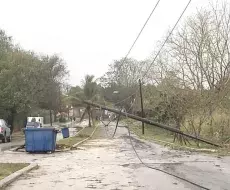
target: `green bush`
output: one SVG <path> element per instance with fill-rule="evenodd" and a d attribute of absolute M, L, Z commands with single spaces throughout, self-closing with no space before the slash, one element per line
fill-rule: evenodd
<path fill-rule="evenodd" d="M 60 123 L 64 123 L 67 122 L 66 118 L 64 117 L 60 117 L 59 120 Z"/>

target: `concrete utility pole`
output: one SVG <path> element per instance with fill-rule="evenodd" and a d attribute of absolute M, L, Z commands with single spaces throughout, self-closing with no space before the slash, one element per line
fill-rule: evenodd
<path fill-rule="evenodd" d="M 135 120 L 143 122 L 147 124 L 152 125 L 156 127 L 162 128 L 169 131 L 185 136 L 205 143 L 208 144 L 218 147 L 221 147 L 221 145 L 217 144 L 205 139 L 188 134 L 183 132 L 176 128 L 171 127 L 163 124 L 158 123 L 154 121 L 144 118 L 128 113 L 124 112 L 122 112 L 118 110 L 101 105 L 88 101 L 83 101 L 83 103 L 84 103 L 91 106 L 97 107 L 103 110 L 107 110 L 111 112 L 125 116 Z"/>

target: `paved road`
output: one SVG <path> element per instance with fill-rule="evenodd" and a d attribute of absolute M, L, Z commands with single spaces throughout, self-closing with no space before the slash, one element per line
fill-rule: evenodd
<path fill-rule="evenodd" d="M 14 133 L 12 136 L 12 141 L 9 143 L 10 142 L 4 143 L 3 144 L 1 140 L 0 142 L 0 152 L 3 151 L 16 147 L 17 147 L 24 144 L 25 142 L 23 133 L 17 132 L 19 133 Z"/>
<path fill-rule="evenodd" d="M 155 170 L 147 168 L 141 164 L 135 155 L 130 144 L 126 129 L 124 128 L 118 128 L 116 139 L 105 138 L 105 128 L 101 127 L 101 130 L 104 131 L 100 139 L 91 140 L 82 146 L 77 150 L 65 153 L 45 154 L 5 153 L 0 157 L 0 162 L 3 160 L 9 160 L 12 162 L 33 162 L 39 164 L 39 169 L 21 177 L 19 180 L 8 186 L 7 190 L 41 190 L 39 189 L 50 190 L 52 189 L 59 190 L 65 189 L 70 190 L 86 190 L 90 189 L 119 190 L 167 190 L 190 189 L 198 190 L 199 188 L 189 183 Z M 181 151 L 170 150 L 154 143 L 144 143 L 140 141 L 134 136 L 132 139 L 135 147 L 138 153 L 145 163 L 150 165 L 178 175 L 210 189 L 218 190 L 220 189 L 224 190 L 230 189 L 230 157 L 221 158 Z M 109 137 L 112 134 L 114 126 L 111 126 L 107 132 Z"/>
<path fill-rule="evenodd" d="M 8 143 L 4 143 L 0 142 L 0 151 L 3 151 L 8 150 L 12 148 L 17 147 L 24 144 L 26 142 L 24 140 L 20 139 L 15 139 L 17 140 L 12 140 L 12 142 Z"/>

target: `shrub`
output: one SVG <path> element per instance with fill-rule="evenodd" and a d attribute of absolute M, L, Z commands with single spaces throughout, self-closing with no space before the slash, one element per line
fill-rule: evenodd
<path fill-rule="evenodd" d="M 60 123 L 65 123 L 67 121 L 65 117 L 60 117 L 59 120 Z"/>

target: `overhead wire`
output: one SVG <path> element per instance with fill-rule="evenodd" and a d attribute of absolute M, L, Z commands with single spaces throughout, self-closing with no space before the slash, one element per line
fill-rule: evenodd
<path fill-rule="evenodd" d="M 135 154 L 140 162 L 146 167 L 154 170 L 159 171 L 168 175 L 172 176 L 176 178 L 184 181 L 195 186 L 206 190 L 211 190 L 208 188 L 203 186 L 189 180 L 172 173 L 169 172 L 156 167 L 149 166 L 147 163 L 143 162 L 143 161 L 140 157 L 133 143 L 131 138 L 131 134 L 129 126 L 122 126 L 125 127 L 128 131 L 128 135 L 130 142 L 131 145 L 133 150 L 135 153 Z M 119 116 L 116 124 L 116 127 L 113 134 L 112 138 L 114 138 L 115 135 L 119 124 L 119 118 L 120 120 Z M 104 126 L 107 128 L 109 125 Z"/>
<path fill-rule="evenodd" d="M 116 119 L 117 119 L 117 114 L 114 118 L 110 118 L 109 116 L 109 122 L 107 123 L 104 122 L 102 117 L 102 113 L 103 113 L 101 108 L 100 107 L 101 113 L 100 122 L 104 125 L 107 137 L 108 138 L 110 138 L 110 136 L 109 136 L 107 127 L 108 127 L 110 123 Z M 103 97 L 104 103 L 105 106 L 106 104 L 105 99 Z M 120 112 L 122 110 L 121 108 Z"/>
<path fill-rule="evenodd" d="M 105 123 L 104 122 L 101 118 L 100 120 L 103 125 L 104 125 L 106 132 L 107 137 L 108 137 L 110 138 L 108 134 L 108 127 L 111 122 L 117 119 L 117 121 L 115 129 L 112 136 L 113 139 L 115 135 L 117 130 L 118 125 L 120 118 L 121 115 L 120 114 L 116 114 L 116 117 L 112 118 L 114 119 L 109 119 L 109 122 L 107 124 Z M 132 108 L 134 106 L 135 102 L 136 99 L 133 100 L 135 101 L 133 101 L 128 109 L 129 110 L 124 111 L 126 112 L 129 112 Z M 120 109 L 120 113 L 121 113 L 123 109 Z M 101 113 L 102 115 L 102 110 L 100 107 Z M 105 104 L 105 99 L 104 102 Z"/>
<path fill-rule="evenodd" d="M 206 190 L 210 190 L 210 189 L 196 183 L 184 178 L 177 175 L 155 167 L 150 166 L 141 159 L 133 143 L 131 138 L 131 134 L 130 130 L 128 126 L 124 126 L 128 131 L 128 135 L 130 142 L 131 145 L 133 150 L 134 150 L 135 154 L 139 160 L 145 167 L 158 171 L 162 172 L 168 175 L 172 176 L 176 178 L 184 181 L 198 187 Z M 119 124 L 120 114 L 119 114 L 114 132 L 112 136 L 112 138 L 114 138 L 117 131 L 118 126 Z M 112 120 L 107 124 L 105 124 L 105 125 L 106 130 L 109 126 L 109 125 L 112 121 Z M 134 101 L 133 104 L 132 103 L 131 108 L 134 104 Z M 107 135 L 108 137 L 108 134 Z"/>
<path fill-rule="evenodd" d="M 131 135 L 130 130 L 128 126 L 125 127 L 127 128 L 130 141 L 130 143 L 137 157 L 142 164 L 148 168 L 156 170 L 184 181 L 198 187 L 206 190 L 210 190 L 210 189 L 198 184 L 191 181 L 182 177 L 176 175 L 161 169 L 150 166 L 142 161 L 142 160 L 138 154 L 133 143 L 131 139 Z M 143 79 L 148 73 L 150 69 L 160 53 L 164 46 L 175 29 L 177 25 L 181 19 L 191 2 L 191 0 L 189 0 L 181 15 L 180 16 L 172 29 L 164 42 L 159 50 L 145 73 L 142 78 Z M 145 29 L 143 28 L 134 42 L 126 56 L 125 59 L 127 58 L 132 49 L 140 35 L 143 29 Z M 119 116 L 118 118 L 115 130 L 113 134 L 113 138 L 115 136 L 119 121 Z M 136 94 L 138 92 L 135 92 L 135 93 L 121 101 L 117 103 L 116 104 L 120 103 L 126 100 Z M 152 14 L 152 11 L 144 26 L 145 27 L 145 26 L 147 23 Z M 105 125 L 105 127 L 108 127 L 111 122 L 111 120 L 108 125 Z M 157 4 L 154 9 L 155 11 L 156 6 L 157 6 L 159 2 L 158 0 Z"/>
<path fill-rule="evenodd" d="M 174 25 L 169 34 L 163 43 L 155 56 L 153 60 L 150 64 L 146 71 L 142 77 L 142 82 L 143 80 L 146 76 L 150 70 L 152 66 L 161 52 L 163 48 L 167 42 L 170 37 L 177 26 L 179 22 L 183 16 L 190 4 L 192 0 L 189 0 L 187 4 L 182 12 Z M 127 99 L 131 97 L 139 91 L 137 89 L 137 91 L 123 100 L 120 100 L 122 101 L 116 103 L 116 105 L 120 103 L 125 101 Z"/>
<path fill-rule="evenodd" d="M 142 77 L 142 80 L 143 82 L 143 78 L 147 75 L 151 68 L 154 63 L 161 52 L 163 48 L 172 34 L 178 24 L 185 12 L 189 6 L 192 0 L 189 0 L 187 4 L 177 20 L 172 29 L 167 37 L 159 50 L 155 56 L 153 60 L 150 64 L 147 70 Z M 137 89 L 137 91 L 123 100 L 122 100 L 115 104 L 116 105 L 122 102 L 123 102 L 134 95 L 138 93 L 136 92 L 140 91 Z"/>
<path fill-rule="evenodd" d="M 147 19 L 141 29 L 134 41 L 126 55 L 119 67 L 120 69 L 121 67 L 124 63 L 128 57 L 137 41 L 142 33 L 147 24 L 151 17 L 154 12 L 158 6 L 161 0 L 158 0 L 154 7 L 153 8 Z"/>
<path fill-rule="evenodd" d="M 139 90 L 138 88 L 136 91 L 124 99 L 122 99 L 122 100 L 117 102 L 113 104 L 114 106 L 119 104 L 127 100 L 135 95 L 136 95 Z"/>
<path fill-rule="evenodd" d="M 153 60 L 150 64 L 147 70 L 144 74 L 142 78 L 144 78 L 148 73 L 153 64 L 154 63 L 161 52 L 163 48 L 172 34 L 178 24 L 185 12 L 189 6 L 192 0 L 189 0 L 183 11 L 176 22 L 169 34 L 161 46 L 159 50 L 155 56 Z"/>
<path fill-rule="evenodd" d="M 121 115 L 119 113 L 119 117 L 118 115 L 116 126 L 112 137 L 113 139 L 115 135 L 117 130 L 120 118 Z M 135 103 L 136 98 L 135 100 L 134 98 L 134 102 L 133 102 L 128 110 L 126 110 L 126 113 L 130 111 Z M 121 111 L 120 112 L 121 114 Z M 108 126 L 107 125 L 107 127 L 108 127 Z"/>
<path fill-rule="evenodd" d="M 158 6 L 161 0 L 158 0 L 156 4 L 154 6 L 151 12 L 147 18 L 147 19 L 142 27 L 134 41 L 128 51 L 126 55 L 122 61 L 123 62 L 119 65 L 118 69 L 120 69 L 123 65 L 127 59 L 132 50 L 135 45 L 137 41 L 141 35 L 144 29 L 148 23 L 153 14 Z M 125 99 L 115 103 L 114 105 L 117 105 L 123 102 L 131 97 L 137 93 L 139 91 L 136 91 L 136 92 L 130 95 L 126 98 Z"/>
<path fill-rule="evenodd" d="M 125 126 L 125 127 L 128 131 L 129 138 L 130 142 L 131 145 L 133 150 L 134 150 L 135 154 L 139 160 L 145 167 L 158 171 L 162 172 L 166 174 L 174 177 L 178 179 L 182 180 L 195 186 L 206 190 L 211 190 L 208 188 L 203 186 L 189 180 L 174 174 L 158 168 L 150 166 L 147 164 L 142 161 L 144 160 L 142 160 L 137 152 L 137 151 L 131 139 L 131 134 L 130 130 L 128 126 Z"/>
<path fill-rule="evenodd" d="M 150 64 L 147 70 L 144 74 L 142 78 L 143 81 L 143 78 L 147 75 L 150 70 L 150 69 L 160 53 L 166 43 L 178 24 L 185 12 L 190 4 L 192 0 L 189 0 L 183 11 L 177 20 L 169 34 L 159 50 L 153 60 Z M 142 32 L 144 28 L 148 22 L 153 13 L 158 5 L 160 1 L 161 0 L 159 0 L 153 9 L 151 13 L 145 23 L 138 35 L 130 49 L 131 50 L 127 53 L 127 57 L 128 56 L 136 42 Z M 125 101 L 130 98 L 134 95 L 136 95 L 139 90 L 137 88 L 136 92 L 130 95 L 124 99 L 120 101 L 115 103 L 114 105 L 113 103 L 114 106 L 119 104 Z"/>

